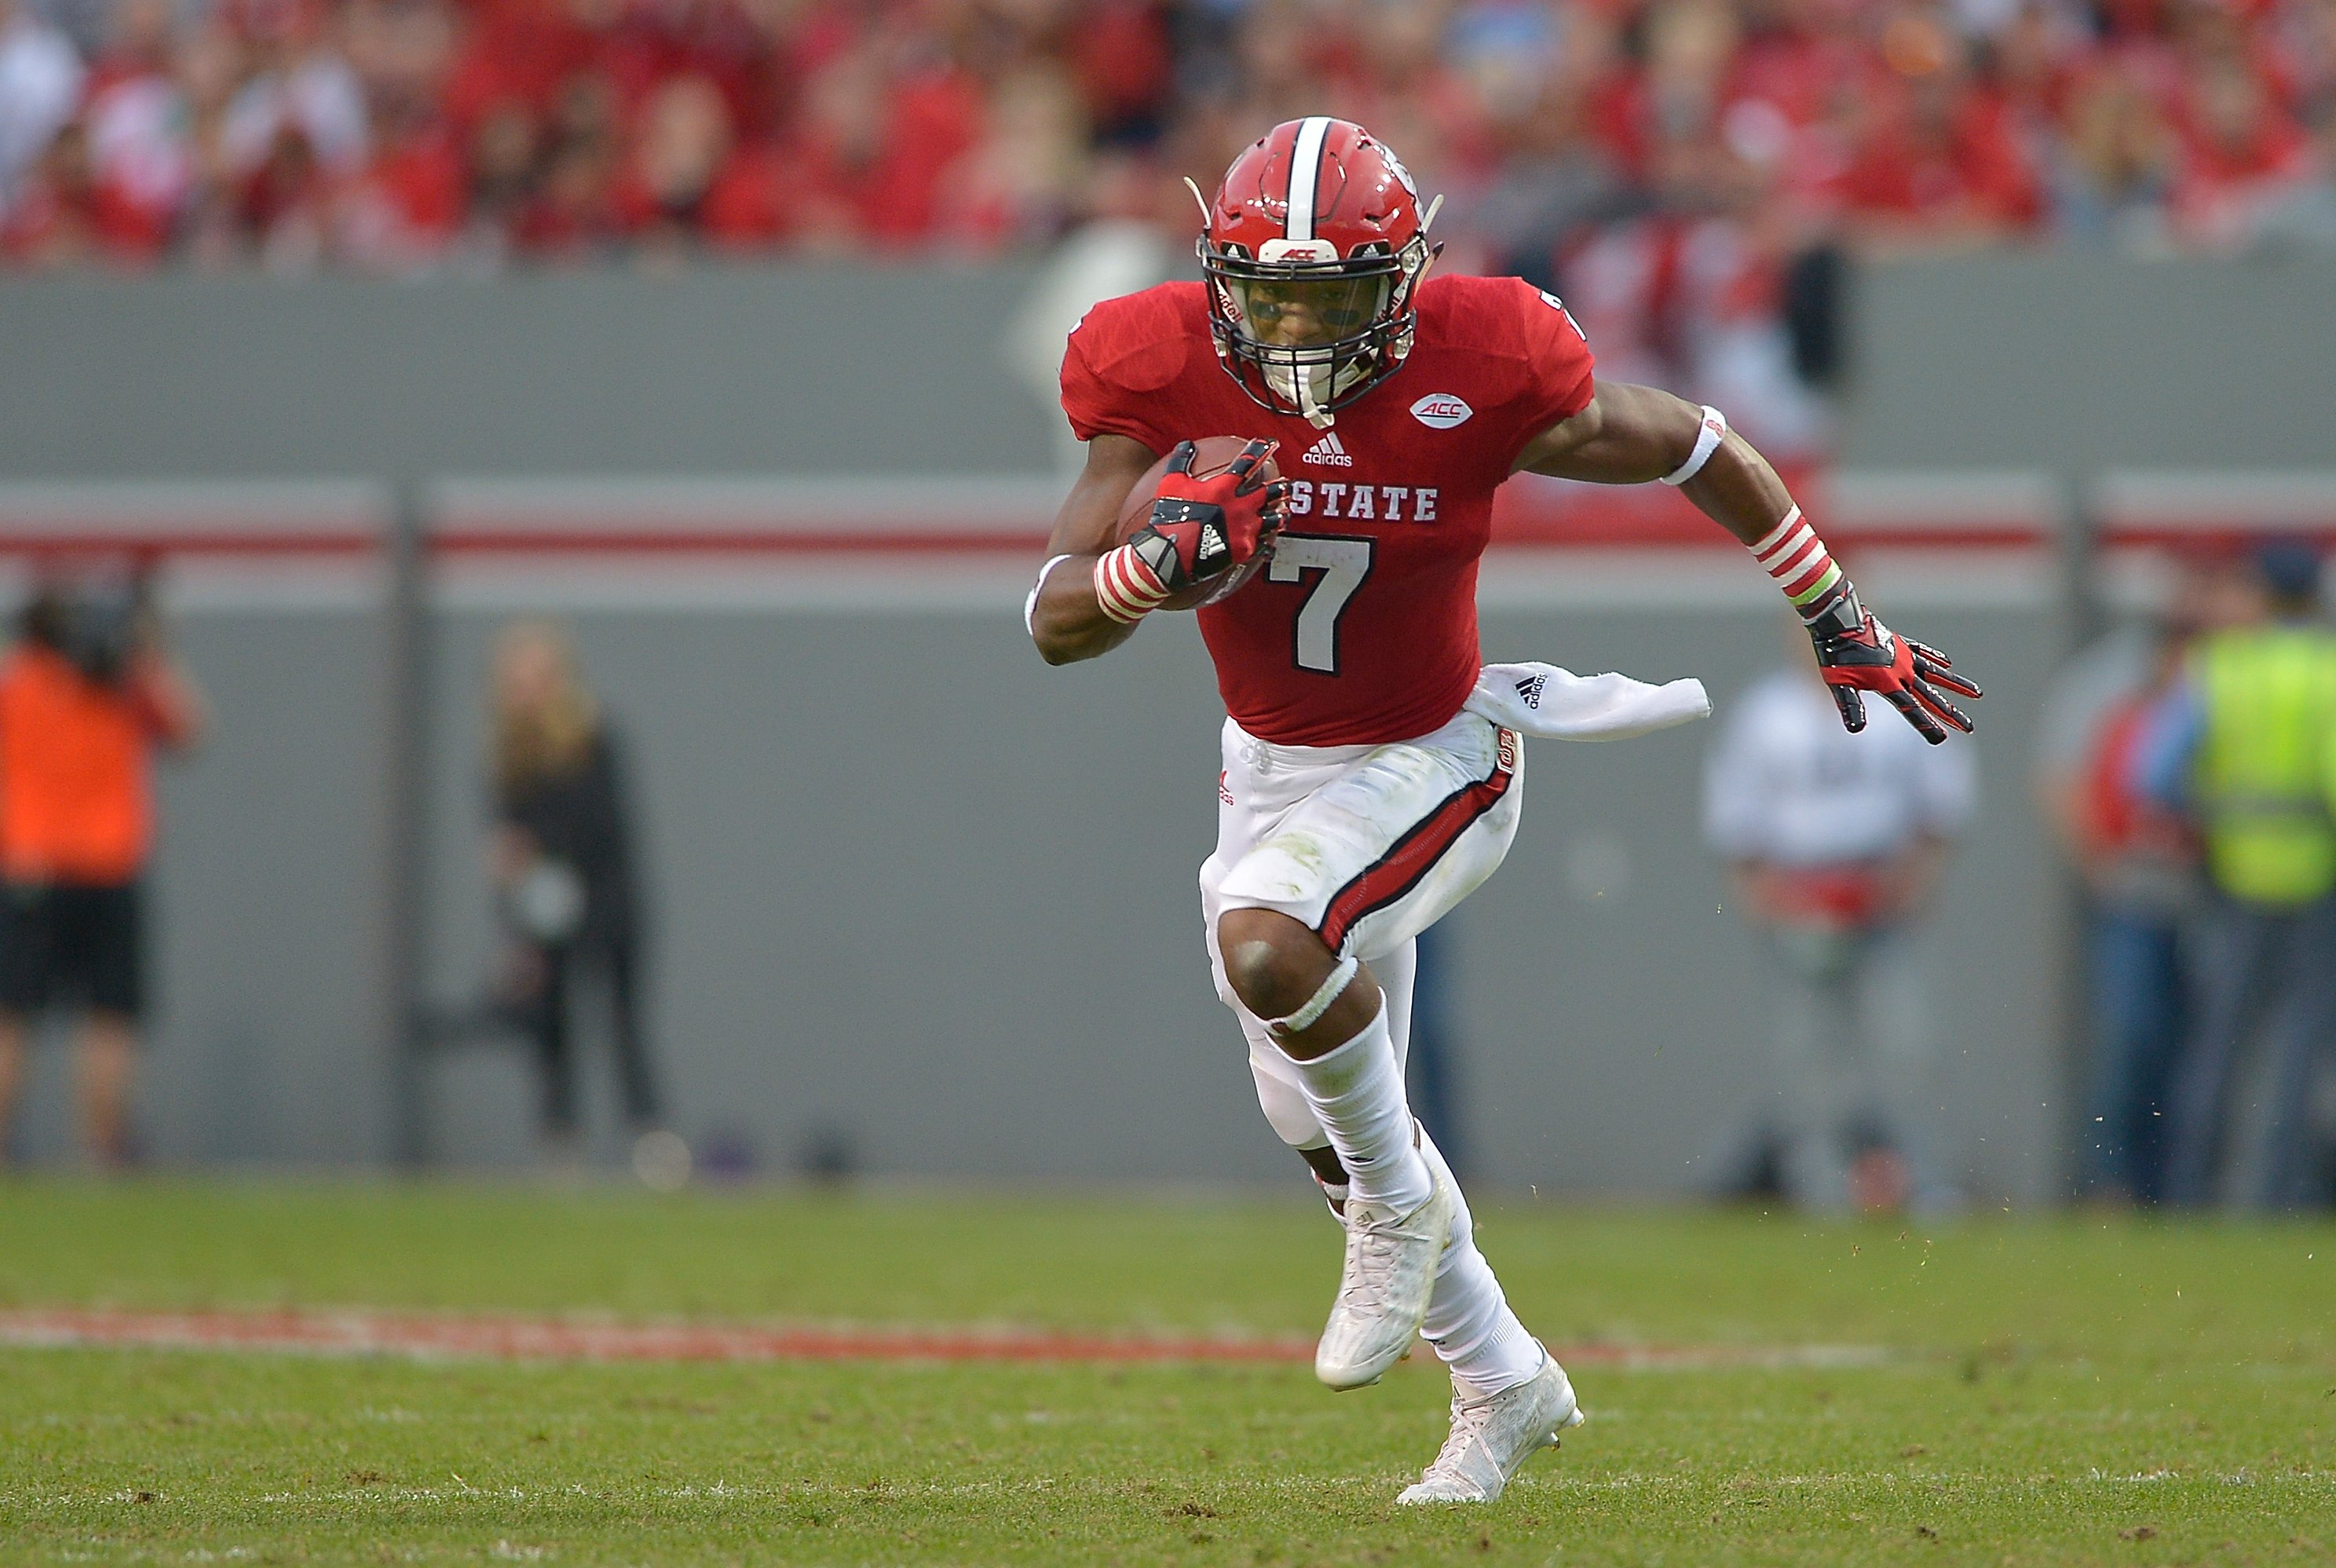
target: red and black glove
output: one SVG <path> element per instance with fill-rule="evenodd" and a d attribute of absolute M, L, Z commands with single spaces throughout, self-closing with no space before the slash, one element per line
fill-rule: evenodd
<path fill-rule="evenodd" d="M 1183 442 L 1173 451 L 1145 523 L 1127 542 L 1099 559 L 1095 573 L 1098 600 L 1107 615 L 1131 623 L 1174 595 L 1215 581 L 1253 561 L 1283 525 L 1288 483 L 1266 479 L 1264 464 L 1279 443 L 1252 439 L 1223 471 L 1202 479 L 1192 476 L 1197 453 L 1193 442 Z"/>
<path fill-rule="evenodd" d="M 1949 728 L 1970 734 L 1973 723 L 1937 688 L 1975 700 L 1983 695 L 1976 685 L 1952 671 L 1952 663 L 1944 654 L 1891 631 L 1863 608 L 1853 589 L 1808 627 L 1821 671 L 1848 732 L 1861 732 L 1866 722 L 1862 692 L 1877 693 L 1896 707 L 1924 739 L 1933 745 L 1945 742 Z"/>

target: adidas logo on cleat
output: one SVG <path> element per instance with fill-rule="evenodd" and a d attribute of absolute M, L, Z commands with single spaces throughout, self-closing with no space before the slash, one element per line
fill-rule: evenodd
<path fill-rule="evenodd" d="M 1344 449 L 1335 431 L 1327 433 L 1301 456 L 1300 463 L 1309 464 L 1344 467 L 1353 467 L 1353 459 Z"/>

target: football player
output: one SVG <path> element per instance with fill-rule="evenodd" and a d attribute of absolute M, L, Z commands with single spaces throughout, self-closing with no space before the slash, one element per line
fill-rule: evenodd
<path fill-rule="evenodd" d="M 1171 283 L 1096 306 L 1068 340 L 1062 403 L 1087 453 L 1026 610 L 1029 632 L 1050 664 L 1097 657 L 1123 643 L 1148 612 L 1258 575 L 1197 612 L 1226 708 L 1218 845 L 1200 872 L 1207 943 L 1220 996 L 1240 1018 L 1265 1115 L 1309 1165 L 1348 1232 L 1341 1281 L 1316 1355 L 1317 1376 L 1336 1389 L 1373 1383 L 1423 1332 L 1449 1368 L 1454 1386 L 1450 1439 L 1403 1503 L 1491 1501 L 1526 1457 L 1582 1419 L 1567 1375 L 1520 1323 L 1472 1237 L 1469 1213 L 1445 1163 L 1409 1115 L 1402 1079 L 1415 938 L 1491 875 L 1514 839 L 1522 798 L 1519 736 L 1466 706 L 1481 670 L 1475 590 L 1497 486 L 1520 470 L 1603 483 L 1669 482 L 1747 547 L 1804 618 L 1845 726 L 1862 728 L 1867 695 L 1886 702 L 1933 744 L 1971 725 L 1944 694 L 1980 695 L 1940 654 L 1890 631 L 1869 612 L 1769 464 L 1712 410 L 1649 387 L 1594 381 L 1591 349 L 1559 300 L 1514 278 L 1426 277 L 1436 252 L 1411 178 L 1394 153 L 1354 123 L 1319 116 L 1280 124 L 1238 157 L 1204 208 L 1201 283 Z M 1189 441 L 1225 433 L 1255 438 L 1229 469 L 1196 474 Z M 1123 541 L 1118 521 L 1139 479 L 1171 456 L 1143 527 Z M 1283 478 L 1268 483 L 1261 460 L 1271 452 Z"/>

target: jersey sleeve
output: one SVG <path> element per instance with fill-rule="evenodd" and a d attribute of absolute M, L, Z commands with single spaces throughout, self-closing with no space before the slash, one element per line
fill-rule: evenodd
<path fill-rule="evenodd" d="M 1558 297 L 1517 279 L 1513 286 L 1516 344 L 1521 354 L 1517 391 L 1509 406 L 1512 457 L 1549 427 L 1574 415 L 1589 404 L 1594 391 L 1594 357 L 1583 333 Z"/>
<path fill-rule="evenodd" d="M 1160 331 L 1161 324 L 1145 318 L 1159 314 L 1142 295 L 1102 302 L 1088 312 L 1068 338 L 1061 373 L 1061 402 L 1075 435 L 1084 443 L 1106 433 L 1135 439 L 1157 455 L 1168 453 L 1179 441 L 1163 421 L 1169 400 L 1162 395 L 1183 368 L 1173 336 Z"/>

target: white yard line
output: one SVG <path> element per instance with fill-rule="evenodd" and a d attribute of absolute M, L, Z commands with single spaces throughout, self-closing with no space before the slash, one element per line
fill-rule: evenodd
<path fill-rule="evenodd" d="M 884 1328 L 723 1322 L 620 1322 L 552 1317 L 331 1310 L 170 1311 L 61 1308 L 0 1310 L 0 1345 L 25 1348 L 112 1347 L 472 1359 L 799 1361 L 842 1360 L 1161 1362 L 1302 1362 L 1311 1359 L 1312 1341 L 1290 1337 L 1138 1335 L 980 1328 Z M 1595 1343 L 1557 1348 L 1560 1359 L 1571 1364 L 1643 1370 L 1873 1367 L 1894 1359 L 1887 1349 L 1856 1346 L 1650 1346 Z"/>

